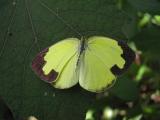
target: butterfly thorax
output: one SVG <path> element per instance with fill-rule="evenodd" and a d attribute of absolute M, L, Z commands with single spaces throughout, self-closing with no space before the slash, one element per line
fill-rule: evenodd
<path fill-rule="evenodd" d="M 83 38 L 82 38 L 80 44 L 80 49 L 79 47 L 80 51 L 79 49 L 80 52 L 80 56 L 81 54 L 85 49 L 86 47 L 86 45 L 85 41 L 87 41 Z"/>
<path fill-rule="evenodd" d="M 86 47 L 86 39 L 82 38 L 81 37 L 79 48 L 79 54 L 77 62 L 77 66 L 79 64 L 80 58 L 83 52 L 85 51 Z"/>

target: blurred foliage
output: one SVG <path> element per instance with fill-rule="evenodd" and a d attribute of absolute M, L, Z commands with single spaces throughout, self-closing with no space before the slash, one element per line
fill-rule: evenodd
<path fill-rule="evenodd" d="M 37 0 L 33 1 L 29 0 L 1 0 L 0 3 L 0 59 L 0 94 L 3 99 L 0 99 L 0 120 L 13 120 L 11 112 L 13 113 L 15 120 L 81 120 L 159 120 L 160 116 L 160 35 L 160 1 L 158 0 L 104 0 L 92 0 L 85 1 L 81 0 L 77 1 L 66 0 L 62 1 L 48 0 Z M 68 90 L 58 90 L 53 88 L 39 79 L 32 71 L 30 67 L 30 64 L 33 58 L 39 51 L 61 39 L 73 36 L 76 37 L 80 37 L 76 31 L 80 32 L 83 36 L 100 35 L 109 36 L 118 39 L 122 39 L 126 40 L 131 48 L 135 51 L 136 55 L 135 61 L 126 73 L 118 78 L 114 86 L 103 93 L 95 94 L 90 93 L 76 86 Z"/>

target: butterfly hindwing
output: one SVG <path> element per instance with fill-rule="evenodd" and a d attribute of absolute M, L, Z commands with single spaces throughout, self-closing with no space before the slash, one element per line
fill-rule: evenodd
<path fill-rule="evenodd" d="M 61 88 L 61 89 L 70 87 L 74 85 L 78 82 L 75 71 L 76 67 L 76 62 L 78 58 L 78 52 L 79 40 L 75 38 L 69 38 L 64 40 L 63 40 L 53 45 L 44 51 L 40 52 L 35 58 L 32 63 L 32 68 L 41 78 L 42 79 L 47 82 L 52 83 L 54 87 Z"/>
<path fill-rule="evenodd" d="M 118 41 L 105 37 L 101 37 L 96 36 L 89 38 L 87 42 L 87 46 L 85 50 L 82 55 L 80 65 L 80 77 L 79 82 L 82 87 L 87 90 L 94 92 L 98 92 L 103 90 L 110 86 L 116 78 L 116 74 L 112 72 L 112 67 L 116 66 L 117 67 L 113 69 L 117 69 L 122 70 L 127 62 L 128 61 L 124 58 L 123 57 L 124 50 L 118 43 Z"/>
<path fill-rule="evenodd" d="M 76 67 L 79 54 L 77 53 L 79 52 L 75 53 L 65 65 L 60 74 L 57 81 L 51 84 L 56 88 L 65 89 L 65 88 L 69 88 L 73 86 L 78 83 L 78 72 L 76 71 Z"/>

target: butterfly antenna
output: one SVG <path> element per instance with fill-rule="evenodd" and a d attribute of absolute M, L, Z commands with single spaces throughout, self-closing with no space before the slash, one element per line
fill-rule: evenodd
<path fill-rule="evenodd" d="M 57 12 L 54 10 L 48 7 L 45 3 L 40 0 L 39 0 L 40 4 L 53 14 L 55 16 L 69 28 L 75 32 L 79 37 L 80 35 L 80 38 L 82 38 L 82 34 L 78 31 L 65 20 L 60 16 L 58 14 L 58 10 Z"/>

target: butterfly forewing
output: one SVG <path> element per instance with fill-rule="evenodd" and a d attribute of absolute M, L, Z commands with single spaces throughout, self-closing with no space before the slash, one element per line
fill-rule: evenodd
<path fill-rule="evenodd" d="M 42 52 L 39 53 L 35 58 L 32 63 L 32 68 L 40 78 L 47 82 L 54 84 L 52 85 L 58 88 L 67 88 L 72 86 L 76 84 L 78 81 L 77 77 L 75 77 L 76 71 L 75 73 L 76 66 L 76 62 L 78 58 L 78 54 L 79 40 L 75 38 L 70 38 L 63 40 L 53 45 L 46 50 Z"/>

